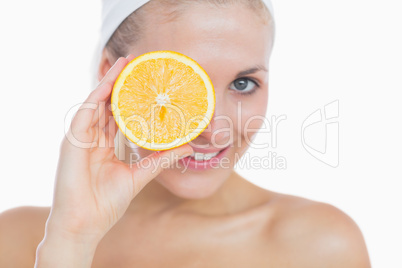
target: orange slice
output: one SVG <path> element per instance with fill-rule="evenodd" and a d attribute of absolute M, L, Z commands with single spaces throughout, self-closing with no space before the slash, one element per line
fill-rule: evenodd
<path fill-rule="evenodd" d="M 122 71 L 115 82 L 111 98 L 113 116 L 121 132 L 131 141 L 141 147 L 150 150 L 165 150 L 180 146 L 196 138 L 207 126 L 212 118 L 215 106 L 215 97 L 214 88 L 211 80 L 203 68 L 195 61 L 189 57 L 180 53 L 172 51 L 153 51 L 139 56 L 131 61 Z"/>

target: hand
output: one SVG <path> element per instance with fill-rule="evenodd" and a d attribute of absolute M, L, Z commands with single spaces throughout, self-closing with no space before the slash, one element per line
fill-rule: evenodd
<path fill-rule="evenodd" d="M 89 96 L 85 102 L 80 108 L 73 119 L 69 130 L 61 145 L 55 184 L 53 203 L 46 230 L 69 239 L 85 240 L 98 242 L 106 233 L 124 214 L 132 200 L 150 180 L 154 178 L 162 171 L 162 167 L 138 168 L 142 165 L 131 166 L 118 160 L 114 153 L 114 143 L 117 127 L 109 107 L 110 103 L 110 95 L 115 81 L 122 70 L 133 56 L 126 58 L 120 58 L 111 68 L 97 87 Z M 192 147 L 187 144 L 174 149 L 151 154 L 146 158 L 155 158 L 168 157 L 172 163 L 179 158 L 190 155 L 192 151 Z M 87 146 L 78 146 L 71 141 L 77 141 Z M 156 161 L 150 163 L 160 163 Z"/>

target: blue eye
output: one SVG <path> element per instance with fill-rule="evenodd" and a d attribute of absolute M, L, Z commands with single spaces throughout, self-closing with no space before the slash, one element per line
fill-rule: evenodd
<path fill-rule="evenodd" d="M 234 90 L 241 94 L 250 94 L 255 91 L 256 88 L 258 88 L 258 84 L 252 80 L 248 78 L 239 78 L 232 82 L 230 86 L 230 89 Z"/>

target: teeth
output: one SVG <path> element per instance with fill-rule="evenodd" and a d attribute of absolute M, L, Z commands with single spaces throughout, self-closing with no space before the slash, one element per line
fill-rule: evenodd
<path fill-rule="evenodd" d="M 195 152 L 197 153 L 194 153 L 190 156 L 193 158 L 197 161 L 204 161 L 209 160 L 217 155 L 218 155 L 219 152 L 213 153 L 206 153 L 208 154 L 201 153 Z"/>

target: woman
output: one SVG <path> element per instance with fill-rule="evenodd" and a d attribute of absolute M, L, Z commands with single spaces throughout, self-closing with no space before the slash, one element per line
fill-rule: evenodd
<path fill-rule="evenodd" d="M 235 173 L 233 169 L 235 162 L 248 148 L 252 132 L 246 132 L 245 122 L 253 115 L 264 116 L 267 108 L 269 60 L 273 44 L 274 28 L 272 9 L 259 0 L 218 1 L 174 0 L 155 0 L 138 2 L 138 8 L 134 13 L 125 6 L 129 1 L 104 2 L 106 12 L 101 47 L 105 44 L 98 66 L 100 84 L 87 98 L 86 103 L 101 103 L 109 100 L 113 83 L 126 64 L 135 57 L 150 51 L 169 50 L 180 52 L 196 60 L 208 73 L 214 85 L 216 94 L 216 109 L 209 128 L 189 144 L 165 152 L 151 152 L 141 149 L 136 150 L 140 157 L 139 163 L 132 164 L 129 153 L 120 161 L 115 155 L 114 140 L 118 150 L 129 148 L 120 133 L 116 138 L 116 126 L 109 110 L 100 104 L 96 111 L 85 106 L 77 112 L 61 145 L 52 208 L 18 208 L 2 213 L 0 221 L 0 267 L 142 267 L 370 267 L 366 246 L 360 230 L 350 218 L 335 207 L 305 199 L 273 192 L 257 187 Z M 222 163 L 224 158 L 228 164 L 213 168 L 204 163 L 205 154 L 214 154 Z M 145 162 L 156 163 L 161 159 L 168 159 L 172 167 L 146 166 Z M 72 143 L 73 138 L 85 142 L 92 142 L 93 148 L 79 148 Z M 261 123 L 255 120 L 247 128 L 254 129 L 261 127 Z M 124 23 L 113 26 L 123 15 Z M 241 122 L 232 126 L 230 122 Z M 108 144 L 106 148 L 97 144 Z M 197 160 L 203 167 L 196 166 Z"/>

